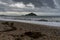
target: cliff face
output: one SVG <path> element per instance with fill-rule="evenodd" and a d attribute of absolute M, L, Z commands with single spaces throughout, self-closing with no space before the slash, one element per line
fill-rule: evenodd
<path fill-rule="evenodd" d="M 29 13 L 29 14 L 24 15 L 26 16 L 37 16 L 37 15 L 33 13 Z"/>

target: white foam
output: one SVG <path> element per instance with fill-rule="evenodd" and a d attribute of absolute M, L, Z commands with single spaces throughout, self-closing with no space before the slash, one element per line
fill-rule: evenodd
<path fill-rule="evenodd" d="M 60 27 L 60 22 L 48 22 L 36 21 L 32 21 L 22 20 L 18 20 L 10 19 L 6 19 L 0 18 L 0 20 L 7 21 L 13 21 L 20 22 L 29 23 L 36 24 L 41 25 L 39 24 L 43 25 L 54 26 Z"/>

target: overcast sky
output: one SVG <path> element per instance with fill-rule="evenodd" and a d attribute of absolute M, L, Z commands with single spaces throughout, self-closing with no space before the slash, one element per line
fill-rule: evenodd
<path fill-rule="evenodd" d="M 13 12 L 34 12 L 39 15 L 60 15 L 60 0 L 0 0 L 0 12 L 10 12 L 8 11 Z"/>

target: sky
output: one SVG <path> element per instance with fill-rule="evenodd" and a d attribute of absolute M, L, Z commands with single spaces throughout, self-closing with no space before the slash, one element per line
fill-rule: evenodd
<path fill-rule="evenodd" d="M 7 14 L 8 13 L 10 15 L 10 14 L 13 14 L 13 15 L 17 13 L 18 14 L 22 15 L 22 14 L 27 14 L 23 12 L 26 12 L 29 13 L 29 12 L 33 12 L 36 13 L 37 15 L 56 15 L 56 16 L 60 16 L 60 0 L 0 0 L 0 12 L 6 12 L 6 13 L 0 13 L 0 14 Z M 19 13 L 20 11 L 21 13 Z M 15 13 L 15 12 L 17 12 Z"/>

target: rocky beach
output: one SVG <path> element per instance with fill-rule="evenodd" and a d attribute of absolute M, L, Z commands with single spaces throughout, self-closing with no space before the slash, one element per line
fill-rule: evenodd
<path fill-rule="evenodd" d="M 60 40 L 60 27 L 53 27 L 52 25 L 52 27 L 45 25 L 40 25 L 28 23 L 19 22 L 7 21 L 0 21 L 0 40 Z"/>

